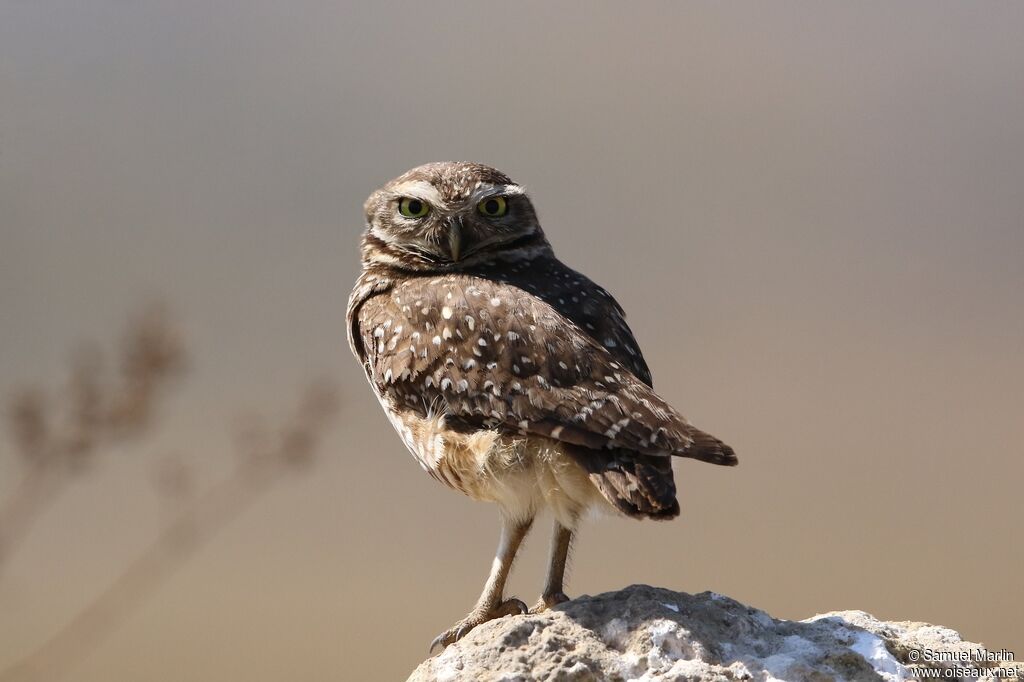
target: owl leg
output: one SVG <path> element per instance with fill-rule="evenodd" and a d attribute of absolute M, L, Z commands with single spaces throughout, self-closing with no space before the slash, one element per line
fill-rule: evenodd
<path fill-rule="evenodd" d="M 430 649 L 431 654 L 438 648 L 442 649 L 460 639 L 476 626 L 494 619 L 509 615 L 526 613 L 528 609 L 524 603 L 516 598 L 502 599 L 505 584 L 518 549 L 531 527 L 533 519 L 521 520 L 508 519 L 503 516 L 503 524 L 497 552 L 493 562 L 491 571 L 482 593 L 472 611 L 464 618 L 433 640 Z"/>
<path fill-rule="evenodd" d="M 541 612 L 551 607 L 570 600 L 563 591 L 564 576 L 573 534 L 572 529 L 565 527 L 556 519 L 551 544 L 549 565 L 543 593 L 536 605 L 531 609 L 531 613 Z"/>

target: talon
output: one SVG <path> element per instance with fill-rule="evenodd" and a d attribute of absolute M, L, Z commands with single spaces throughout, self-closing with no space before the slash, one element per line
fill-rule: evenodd
<path fill-rule="evenodd" d="M 444 649 L 445 646 L 444 641 L 445 635 L 448 633 L 443 633 L 439 635 L 432 640 L 428 653 L 431 656 L 435 654 L 435 650 L 439 651 Z"/>
<path fill-rule="evenodd" d="M 489 621 L 509 615 L 521 615 L 529 612 L 525 603 L 515 598 L 510 598 L 500 603 L 488 612 L 482 613 L 474 611 L 443 633 L 439 635 L 431 642 L 429 654 L 433 655 L 435 651 L 442 650 L 446 647 L 461 639 L 477 626 Z"/>
<path fill-rule="evenodd" d="M 550 606 L 555 606 L 555 605 L 567 602 L 571 600 L 564 592 L 559 591 L 551 595 L 544 596 L 544 601 Z"/>
<path fill-rule="evenodd" d="M 570 598 L 560 591 L 553 593 L 543 595 L 529 612 L 532 613 L 539 613 L 549 609 L 559 604 L 570 601 Z"/>
<path fill-rule="evenodd" d="M 510 598 L 499 605 L 494 611 L 495 617 L 501 617 L 509 615 L 521 615 L 529 612 L 527 605 L 521 600 L 514 598 Z"/>

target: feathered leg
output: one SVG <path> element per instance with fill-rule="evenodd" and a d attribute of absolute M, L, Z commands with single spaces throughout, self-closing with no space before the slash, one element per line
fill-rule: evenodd
<path fill-rule="evenodd" d="M 534 613 L 542 611 L 555 605 L 570 600 L 563 591 L 564 576 L 573 534 L 572 530 L 564 526 L 556 520 L 552 537 L 548 570 L 543 593 L 540 599 L 530 612 Z"/>
<path fill-rule="evenodd" d="M 528 609 L 524 603 L 516 598 L 502 599 L 505 584 L 517 552 L 534 519 L 516 520 L 507 518 L 503 515 L 501 532 L 498 549 L 492 565 L 491 571 L 482 593 L 472 611 L 464 618 L 433 640 L 430 651 L 447 646 L 460 639 L 476 626 L 488 621 L 508 615 L 527 613 Z"/>

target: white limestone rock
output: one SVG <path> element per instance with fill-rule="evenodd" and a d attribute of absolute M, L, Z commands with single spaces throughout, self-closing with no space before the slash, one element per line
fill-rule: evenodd
<path fill-rule="evenodd" d="M 917 679 L 914 666 L 945 667 L 1013 667 L 1024 681 L 1024 667 L 1010 662 L 930 662 L 913 659 L 923 651 L 984 652 L 983 646 L 962 641 L 955 631 L 927 624 L 882 622 L 861 611 L 834 612 L 799 621 L 780 620 L 724 596 L 709 592 L 693 595 L 636 584 L 621 591 L 577 598 L 545 613 L 503 618 L 480 626 L 439 655 L 420 664 L 408 682 L 448 682 L 466 680 L 502 682 L 549 681 L 717 681 L 900 682 Z"/>

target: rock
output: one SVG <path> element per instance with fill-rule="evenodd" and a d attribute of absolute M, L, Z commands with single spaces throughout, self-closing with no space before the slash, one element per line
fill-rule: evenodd
<path fill-rule="evenodd" d="M 776 620 L 764 612 L 709 591 L 694 595 L 636 584 L 621 591 L 577 598 L 544 613 L 502 618 L 480 626 L 439 655 L 420 664 L 408 682 L 443 682 L 466 680 L 513 682 L 532 680 L 556 681 L 619 680 L 711 681 L 746 680 L 761 682 L 784 681 L 897 681 L 918 679 L 925 665 L 942 677 L 942 667 L 1001 667 L 1016 669 L 1018 678 L 1024 679 L 1024 666 L 1008 661 L 977 662 L 981 645 L 964 642 L 954 630 L 921 623 L 880 621 L 861 611 L 834 612 L 799 621 Z M 966 661 L 927 662 L 941 651 L 944 658 L 963 657 Z M 978 678 L 967 671 L 959 671 L 958 679 Z"/>

